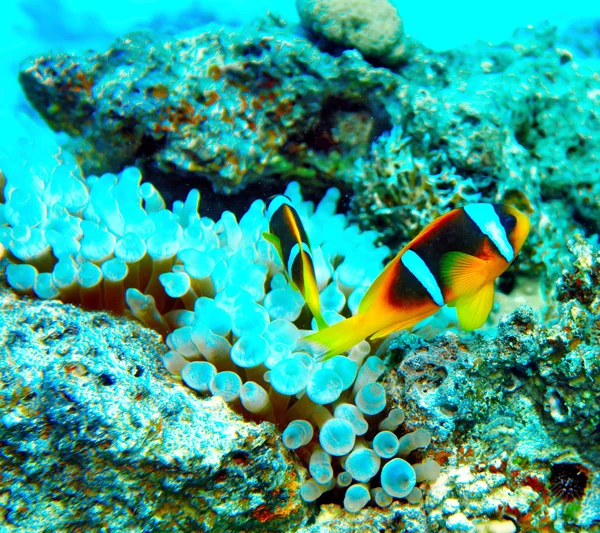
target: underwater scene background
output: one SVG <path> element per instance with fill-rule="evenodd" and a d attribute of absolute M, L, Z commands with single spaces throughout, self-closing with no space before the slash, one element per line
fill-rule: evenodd
<path fill-rule="evenodd" d="M 85 3 L 73 0 L 9 0 L 3 4 L 0 28 L 0 532 L 468 532 L 600 532 L 600 7 L 593 3 L 401 3 L 388 0 L 206 1 L 123 0 Z"/>

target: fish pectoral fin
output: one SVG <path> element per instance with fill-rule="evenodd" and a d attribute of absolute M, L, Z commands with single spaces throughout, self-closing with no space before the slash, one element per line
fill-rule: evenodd
<path fill-rule="evenodd" d="M 283 265 L 283 273 L 290 285 L 295 291 L 299 291 L 298 287 L 291 278 L 285 267 L 285 261 L 283 256 L 283 252 L 281 247 L 281 243 L 280 239 L 276 236 L 272 234 L 267 232 L 262 233 L 263 238 L 274 246 L 279 257 Z"/>
<path fill-rule="evenodd" d="M 285 269 L 285 260 L 283 256 L 283 250 L 282 252 L 281 242 L 279 238 L 271 233 L 263 232 L 262 237 L 274 246 L 279 257 Z"/>
<path fill-rule="evenodd" d="M 281 255 L 281 248 L 280 239 L 271 233 L 265 232 L 262 233 L 263 238 L 269 242 L 274 245 L 280 255 Z"/>
<path fill-rule="evenodd" d="M 478 258 L 461 252 L 448 252 L 442 256 L 440 264 L 440 275 L 445 286 L 449 287 L 453 294 L 460 295 L 473 293 L 485 284 L 489 274 L 489 266 L 487 261 Z"/>
<path fill-rule="evenodd" d="M 423 314 L 406 319 L 395 323 L 389 326 L 383 328 L 375 332 L 369 339 L 375 339 L 385 337 L 396 331 L 409 329 L 432 314 L 434 312 L 428 312 Z"/>
<path fill-rule="evenodd" d="M 460 297 L 456 301 L 456 310 L 461 328 L 468 332 L 477 329 L 483 325 L 487 319 L 492 308 L 494 300 L 494 283 L 490 282 L 485 284 L 478 290 Z"/>

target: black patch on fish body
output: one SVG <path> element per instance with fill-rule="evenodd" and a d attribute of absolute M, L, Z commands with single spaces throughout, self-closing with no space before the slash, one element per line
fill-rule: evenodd
<path fill-rule="evenodd" d="M 291 270 L 289 273 L 291 278 L 296 284 L 300 292 L 303 294 L 305 293 L 304 278 L 303 272 L 306 267 L 303 263 L 302 258 L 302 254 L 298 253 L 295 258 L 292 265 Z M 307 255 L 306 259 L 311 262 L 309 263 L 312 268 L 312 263 L 311 259 Z"/>
<path fill-rule="evenodd" d="M 283 256 L 284 266 L 286 269 L 289 260 L 290 254 L 294 246 L 302 242 L 306 243 L 310 249 L 309 241 L 298 214 L 292 206 L 283 203 L 272 215 L 269 225 L 269 232 L 279 238 Z"/>
<path fill-rule="evenodd" d="M 288 269 L 289 261 L 295 247 L 299 248 L 297 253 L 288 272 L 289 275 L 303 295 L 305 294 L 304 277 L 305 269 L 308 269 L 309 275 L 314 276 L 314 268 L 309 240 L 297 211 L 290 204 L 282 204 L 272 215 L 269 225 L 269 231 L 279 239 L 280 243 L 283 263 L 286 270 Z M 303 243 L 305 246 L 302 252 Z"/>
<path fill-rule="evenodd" d="M 458 209 L 442 223 L 433 227 L 415 239 L 408 248 L 416 253 L 430 270 L 444 296 L 448 288 L 442 279 L 440 270 L 442 257 L 449 252 L 460 252 L 477 257 L 484 244 L 485 237 L 479 228 L 466 214 L 463 209 Z M 416 277 L 399 261 L 390 297 L 390 303 L 395 306 L 405 307 L 433 301 L 430 294 Z"/>

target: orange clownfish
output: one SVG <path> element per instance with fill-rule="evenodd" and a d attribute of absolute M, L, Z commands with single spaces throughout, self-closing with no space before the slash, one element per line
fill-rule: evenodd
<path fill-rule="evenodd" d="M 367 337 L 374 339 L 386 336 L 395 331 L 409 328 L 438 311 L 444 305 L 455 306 L 461 327 L 468 331 L 479 328 L 486 321 L 494 302 L 494 280 L 507 269 L 521 249 L 531 227 L 528 217 L 513 207 L 505 205 L 480 203 L 453 210 L 433 221 L 421 231 L 417 237 L 404 247 L 375 280 L 364 296 L 359 306 L 357 315 L 301 339 L 301 346 L 307 346 L 317 359 L 323 360 L 346 351 Z"/>
<path fill-rule="evenodd" d="M 269 210 L 272 214 L 269 224 L 269 233 L 263 233 L 263 237 L 268 241 L 273 244 L 284 266 L 286 276 L 291 285 L 295 290 L 299 290 L 315 319 L 319 329 L 329 327 L 322 315 L 321 311 L 318 286 L 317 285 L 311 248 L 308 238 L 298 214 L 288 197 L 281 195 L 274 197 L 269 206 Z"/>

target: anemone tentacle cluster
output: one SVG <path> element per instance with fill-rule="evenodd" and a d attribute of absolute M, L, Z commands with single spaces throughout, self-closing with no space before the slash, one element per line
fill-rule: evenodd
<path fill-rule="evenodd" d="M 350 511 L 359 511 L 370 499 L 385 507 L 395 498 L 420 499 L 419 481 L 436 479 L 440 468 L 432 461 L 412 466 L 405 460 L 412 450 L 428 445 L 431 436 L 421 429 L 398 438 L 396 433 L 404 418 L 401 409 L 389 407 L 384 388 L 377 382 L 384 370 L 383 360 L 369 355 L 370 345 L 363 341 L 348 354 L 318 364 L 307 354 L 296 350 L 297 341 L 311 328 L 311 317 L 300 294 L 291 287 L 275 249 L 263 237 L 270 215 L 262 200 L 255 201 L 239 221 L 228 211 L 216 222 L 199 214 L 199 192 L 193 190 L 169 211 L 157 190 L 150 183 L 143 183 L 140 171 L 132 166 L 119 173 L 83 178 L 70 156 L 60 153 L 54 155 L 58 163 L 51 172 L 25 160 L 1 162 L 6 181 L 1 209 L 0 242 L 8 252 L 7 281 L 19 292 L 134 316 L 163 335 L 169 350 L 163 356 L 165 367 L 198 393 L 221 396 L 232 408 L 255 420 L 275 423 L 283 432 L 284 445 L 306 459 L 311 477 L 302 487 L 302 498 L 311 502 L 329 489 L 346 487 L 344 505 Z M 331 324 L 355 313 L 362 296 L 381 269 L 389 249 L 375 246 L 377 232 L 361 232 L 335 211 L 340 192 L 331 188 L 317 206 L 303 200 L 298 183 L 291 183 L 285 191 L 302 219 L 311 243 L 324 318 Z M 380 486 L 369 487 L 371 480 L 380 479 Z"/>

